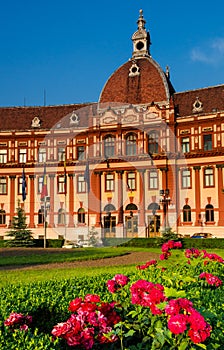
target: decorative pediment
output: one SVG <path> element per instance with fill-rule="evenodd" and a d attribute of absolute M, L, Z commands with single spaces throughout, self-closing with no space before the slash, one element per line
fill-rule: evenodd
<path fill-rule="evenodd" d="M 124 116 L 122 119 L 122 123 L 129 123 L 136 122 L 138 120 L 138 116 L 136 115 L 126 115 L 128 116 Z"/>

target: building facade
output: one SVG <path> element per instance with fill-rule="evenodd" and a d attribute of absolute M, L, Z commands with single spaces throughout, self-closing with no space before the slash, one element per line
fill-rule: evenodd
<path fill-rule="evenodd" d="M 27 223 L 36 238 L 44 236 L 45 209 L 47 209 L 47 238 L 64 237 L 68 240 L 75 241 L 86 238 L 91 227 L 98 231 L 100 237 L 148 237 L 160 235 L 161 231 L 169 227 L 179 234 L 189 236 L 201 232 L 211 234 L 217 237 L 224 237 L 224 191 L 223 178 L 224 156 L 224 85 L 217 86 L 182 92 L 176 92 L 171 83 L 168 68 L 164 72 L 157 62 L 152 58 L 150 50 L 150 36 L 145 27 L 145 20 L 140 10 L 136 32 L 132 35 L 133 48 L 132 57 L 115 71 L 109 78 L 102 89 L 98 102 L 93 103 L 53 106 L 0 108 L 0 238 L 5 239 L 18 205 L 24 208 L 27 218 Z M 47 191 L 43 198 L 43 185 Z M 24 177 L 26 185 L 24 189 Z M 22 199 L 25 190 L 26 194 Z"/>

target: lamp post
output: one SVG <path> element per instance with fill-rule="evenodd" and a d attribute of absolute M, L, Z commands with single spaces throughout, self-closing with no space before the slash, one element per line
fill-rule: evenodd
<path fill-rule="evenodd" d="M 168 205 L 170 204 L 171 200 L 169 196 L 169 189 L 164 189 L 166 190 L 160 190 L 160 197 L 161 195 L 160 203 L 162 204 L 163 208 L 163 216 L 164 214 L 163 223 L 163 228 L 166 233 L 166 229 L 169 228 L 168 215 Z"/>
<path fill-rule="evenodd" d="M 44 248 L 46 248 L 47 232 L 47 220 L 46 222 L 47 216 L 47 210 L 51 209 L 50 208 L 50 197 L 48 196 L 44 196 Z"/>

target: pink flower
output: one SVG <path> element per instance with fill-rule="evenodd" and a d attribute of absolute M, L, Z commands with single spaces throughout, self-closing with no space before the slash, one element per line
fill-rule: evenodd
<path fill-rule="evenodd" d="M 196 344 L 197 343 L 201 343 L 205 341 L 210 335 L 211 330 L 211 326 L 208 324 L 205 325 L 207 326 L 203 329 L 196 330 L 190 329 L 188 332 L 189 337 L 191 338 L 192 342 Z"/>
<path fill-rule="evenodd" d="M 74 312 L 80 307 L 82 302 L 82 298 L 76 298 L 70 302 L 68 309 L 69 311 Z"/>
<path fill-rule="evenodd" d="M 143 306 L 150 307 L 152 313 L 154 314 L 158 314 L 162 313 L 162 311 L 156 307 L 156 305 L 166 300 L 166 298 L 163 292 L 164 291 L 164 287 L 162 285 L 158 284 L 154 284 L 145 280 L 138 280 L 137 282 L 133 283 L 130 289 L 131 293 L 131 300 L 133 304 L 137 304 Z"/>
<path fill-rule="evenodd" d="M 94 294 L 95 295 L 91 294 L 87 294 L 84 299 L 84 302 L 91 302 L 95 303 L 100 302 L 100 298 L 99 296 Z"/>
<path fill-rule="evenodd" d="M 178 314 L 176 315 L 171 316 L 168 322 L 168 327 L 171 332 L 175 334 L 179 334 L 184 332 L 187 328 L 188 315 Z"/>
<path fill-rule="evenodd" d="M 107 282 L 107 286 L 108 290 L 112 293 L 116 293 L 117 290 L 121 289 L 121 287 L 123 287 L 129 282 L 129 278 L 126 276 L 122 274 L 118 274 L 114 276 L 112 280 L 108 280 Z"/>
<path fill-rule="evenodd" d="M 193 307 L 193 303 L 187 299 L 185 298 L 177 298 L 179 299 L 174 299 L 170 300 L 168 304 L 166 305 L 165 309 L 165 313 L 172 316 L 172 315 L 176 315 L 184 311 L 189 312 L 191 311 Z"/>
<path fill-rule="evenodd" d="M 19 329 L 22 331 L 26 331 L 28 330 L 28 326 L 32 323 L 32 316 L 28 315 L 26 315 L 26 316 L 20 313 L 11 313 L 9 317 L 4 321 L 4 325 L 10 327 L 12 330 Z"/>
<path fill-rule="evenodd" d="M 199 277 L 200 279 L 205 278 L 208 284 L 210 284 L 210 285 L 218 287 L 222 285 L 222 280 L 220 279 L 216 276 L 210 273 L 204 272 L 199 275 Z"/>
<path fill-rule="evenodd" d="M 137 269 L 142 270 L 147 268 L 152 265 L 155 266 L 157 264 L 157 260 L 151 260 L 147 262 L 143 265 L 140 265 L 136 266 Z"/>
<path fill-rule="evenodd" d="M 171 253 L 167 251 L 168 252 L 164 252 L 164 253 L 160 255 L 160 260 L 167 260 L 170 255 L 171 257 Z"/>
<path fill-rule="evenodd" d="M 185 256 L 188 258 L 197 258 L 201 256 L 202 252 L 200 250 L 193 248 L 189 248 L 191 249 L 186 249 L 185 252 Z"/>

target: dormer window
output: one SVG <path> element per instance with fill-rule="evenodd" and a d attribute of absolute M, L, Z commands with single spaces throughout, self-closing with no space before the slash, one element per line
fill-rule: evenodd
<path fill-rule="evenodd" d="M 198 112 L 202 112 L 203 110 L 203 105 L 201 101 L 200 101 L 198 97 L 197 97 L 194 103 L 193 102 L 193 107 L 192 112 L 194 113 Z"/>

